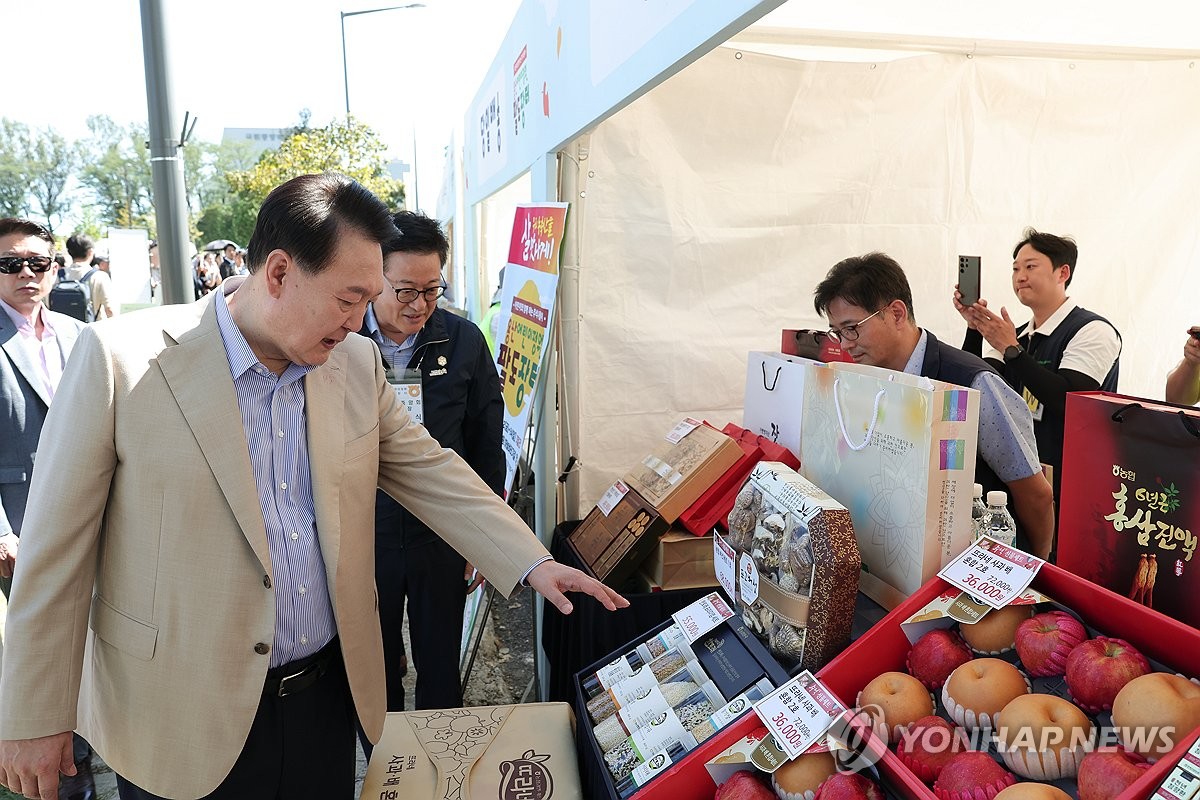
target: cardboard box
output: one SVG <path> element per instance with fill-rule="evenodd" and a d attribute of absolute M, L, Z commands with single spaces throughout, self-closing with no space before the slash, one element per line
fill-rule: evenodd
<path fill-rule="evenodd" d="M 1190 627 L 1086 581 L 1048 563 L 1040 569 L 1030 588 L 1071 609 L 1088 625 L 1102 631 L 1105 635 L 1125 639 L 1149 658 L 1194 676 L 1200 673 L 1200 631 Z M 873 678 L 886 671 L 905 671 L 905 659 L 911 644 L 901 624 L 920 612 L 929 604 L 948 594 L 958 595 L 958 589 L 935 576 L 818 673 L 818 678 L 844 702 L 851 705 L 859 693 Z M 900 762 L 893 751 L 887 750 L 879 764 L 880 772 L 889 789 L 907 800 L 934 800 L 934 792 Z M 1142 800 L 1151 796 L 1199 733 L 1193 732 L 1179 741 L 1172 753 L 1156 762 L 1118 800 Z"/>
<path fill-rule="evenodd" d="M 579 800 L 582 796 L 574 746 L 572 710 L 566 703 L 529 704 L 397 713 L 387 714 L 383 736 L 374 749 L 360 796 L 363 800 L 432 800 L 452 796 L 445 784 L 455 788 L 453 796 L 466 800 L 479 800 L 527 798 L 531 800 Z"/>
<path fill-rule="evenodd" d="M 738 606 L 752 631 L 769 644 L 773 655 L 787 665 L 796 664 L 815 672 L 850 643 L 861 562 L 855 531 L 848 509 L 783 463 L 764 461 L 755 466 L 731 513 L 728 544 L 740 553 Z"/>
<path fill-rule="evenodd" d="M 736 497 L 755 465 L 761 461 L 774 461 L 783 462 L 793 469 L 799 469 L 799 460 L 790 450 L 774 441 L 729 422 L 721 431 L 736 441 L 746 455 L 691 506 L 681 516 L 679 522 L 697 536 L 709 535 L 714 528 L 727 529 L 727 517 L 733 507 Z"/>
<path fill-rule="evenodd" d="M 789 680 L 788 673 L 778 664 L 738 617 L 734 616 L 700 638 L 692 647 L 700 663 L 726 699 L 731 699 L 766 677 L 775 687 Z M 753 710 L 748 711 L 687 754 L 682 760 L 670 766 L 634 795 L 639 800 L 646 798 L 710 800 L 716 787 L 703 764 L 720 753 L 732 742 L 761 725 Z M 586 796 L 594 800 L 619 800 L 590 725 L 579 724 L 577 734 L 577 748 L 580 777 Z M 582 681 L 673 623 L 668 620 L 637 639 L 608 654 L 574 676 L 575 706 L 579 719 L 588 720 Z"/>
<path fill-rule="evenodd" d="M 685 530 L 672 527 L 662 536 L 650 555 L 642 565 L 641 570 L 650 585 L 662 589 L 681 589 L 717 586 L 714 567 L 713 540 L 712 535 L 698 537 Z"/>
<path fill-rule="evenodd" d="M 623 480 L 649 502 L 668 523 L 672 523 L 725 473 L 743 457 L 743 451 L 730 437 L 706 425 L 698 425 L 675 444 L 665 441 L 624 476 Z"/>
<path fill-rule="evenodd" d="M 660 537 L 669 527 L 667 521 L 643 498 L 635 491 L 629 490 L 606 517 L 600 508 L 594 508 L 582 522 L 568 536 L 568 544 L 585 568 L 599 580 L 615 588 L 624 583 L 655 548 Z"/>

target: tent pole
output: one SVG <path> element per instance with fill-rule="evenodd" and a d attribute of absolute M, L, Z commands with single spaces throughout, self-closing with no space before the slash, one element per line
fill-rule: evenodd
<path fill-rule="evenodd" d="M 555 377 L 557 369 L 552 332 L 548 330 L 545 354 L 540 372 L 540 393 L 541 412 L 538 416 L 541 428 L 537 433 L 533 467 L 535 476 L 535 530 L 540 540 L 549 548 L 557 521 L 556 497 L 557 475 L 556 463 L 557 437 L 557 396 Z M 556 154 L 546 154 L 531 165 L 531 201 L 535 203 L 557 201 Z M 537 676 L 547 675 L 548 661 L 541 645 L 544 602 L 540 595 L 535 598 L 534 623 L 534 639 L 536 650 Z M 542 679 L 537 689 L 539 699 L 545 701 L 548 697 L 548 682 Z M 557 324 L 557 319 L 553 319 L 550 324 Z"/>
<path fill-rule="evenodd" d="M 572 456 L 578 458 L 579 424 L 579 371 L 578 367 L 580 315 L 579 302 L 579 235 L 581 218 L 580 175 L 586 168 L 587 135 L 566 146 L 559 161 L 558 199 L 571 203 L 567 226 L 561 251 L 558 308 L 561 385 L 559 403 L 559 463 L 565 470 Z M 581 517 L 579 472 L 577 468 L 571 470 L 565 483 L 561 484 L 563 498 L 559 511 L 563 519 L 577 519 Z"/>

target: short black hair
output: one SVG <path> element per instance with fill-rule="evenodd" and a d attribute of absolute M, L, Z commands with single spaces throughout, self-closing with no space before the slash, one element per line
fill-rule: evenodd
<path fill-rule="evenodd" d="M 1054 270 L 1063 265 L 1069 266 L 1069 273 L 1065 286 L 1069 285 L 1074 276 L 1078 257 L 1078 248 L 1076 243 L 1071 237 L 1062 237 L 1044 232 L 1040 232 L 1030 227 L 1025 229 L 1022 240 L 1014 247 L 1013 254 L 1014 261 L 1021 248 L 1028 244 L 1036 251 L 1048 257 Z"/>
<path fill-rule="evenodd" d="M 826 317 L 830 305 L 836 298 L 874 313 L 899 298 L 905 305 L 909 319 L 915 323 L 915 311 L 913 306 L 911 289 L 904 272 L 897 262 L 886 254 L 878 251 L 845 259 L 832 267 L 816 289 L 814 295 L 814 305 L 816 312 Z"/>
<path fill-rule="evenodd" d="M 29 219 L 12 217 L 0 218 L 0 236 L 7 236 L 13 234 L 21 234 L 41 239 L 50 245 L 50 251 L 53 255 L 55 249 L 55 241 L 54 237 L 47 228 Z"/>
<path fill-rule="evenodd" d="M 445 267 L 449 254 L 449 242 L 437 220 L 431 218 L 419 212 L 405 211 L 396 212 L 392 217 L 394 224 L 401 234 L 385 244 L 383 250 L 385 256 L 396 251 L 422 255 L 437 253 L 441 267 Z"/>
<path fill-rule="evenodd" d="M 74 261 L 80 261 L 87 257 L 88 253 L 94 249 L 95 244 L 91 237 L 84 233 L 80 232 L 76 232 L 67 239 L 66 246 L 67 251 Z"/>
<path fill-rule="evenodd" d="M 397 232 L 386 205 L 359 183 L 337 172 L 297 176 L 272 190 L 261 206 L 248 246 L 247 268 L 254 274 L 274 249 L 283 249 L 293 258 L 301 269 L 314 274 L 326 269 L 340 234 L 351 229 L 382 245 L 396 236 Z"/>

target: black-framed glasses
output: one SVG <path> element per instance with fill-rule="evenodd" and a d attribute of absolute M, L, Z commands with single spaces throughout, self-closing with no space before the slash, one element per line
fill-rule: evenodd
<path fill-rule="evenodd" d="M 882 308 L 856 323 L 849 324 L 840 328 L 831 328 L 825 333 L 832 339 L 839 342 L 846 341 L 856 341 L 859 337 L 858 328 L 871 319 L 880 313 L 885 309 Z"/>
<path fill-rule="evenodd" d="M 54 261 L 51 257 L 43 256 L 6 256 L 0 258 L 0 273 L 7 274 L 18 274 L 25 266 L 29 266 L 33 273 L 44 273 L 54 266 Z"/>
<path fill-rule="evenodd" d="M 443 285 L 422 290 L 413 288 L 401 288 L 391 287 L 395 293 L 397 300 L 402 304 L 407 304 L 416 300 L 418 296 L 423 296 L 426 303 L 432 304 L 439 298 L 443 296 L 447 287 Z"/>

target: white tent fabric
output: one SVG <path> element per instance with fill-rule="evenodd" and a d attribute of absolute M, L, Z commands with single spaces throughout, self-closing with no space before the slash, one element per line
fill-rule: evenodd
<path fill-rule="evenodd" d="M 832 264 L 850 255 L 883 249 L 908 272 L 918 322 L 949 343 L 960 344 L 965 326 L 950 304 L 958 253 L 983 256 L 983 294 L 993 306 L 1005 305 L 1018 323 L 1029 317 L 1010 291 L 1011 251 L 1026 225 L 1077 238 L 1081 256 L 1070 296 L 1113 321 L 1124 337 L 1120 389 L 1128 393 L 1160 398 L 1165 374 L 1180 359 L 1186 326 L 1200 322 L 1196 277 L 1200 251 L 1194 215 L 1200 207 L 1200 71 L 1192 61 L 1069 60 L 932 55 L 868 63 L 811 62 L 718 48 L 595 128 L 587 138 L 573 214 L 579 237 L 579 424 L 574 449 L 583 466 L 580 511 L 584 512 L 684 414 L 740 423 L 746 351 L 778 349 L 781 327 L 825 327 L 812 308 L 812 289 Z"/>

